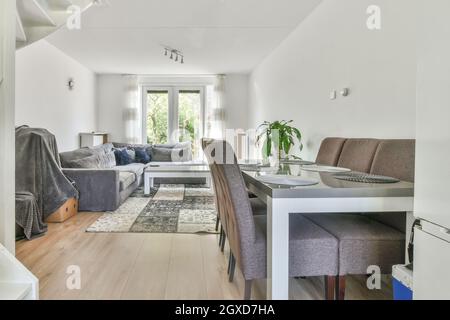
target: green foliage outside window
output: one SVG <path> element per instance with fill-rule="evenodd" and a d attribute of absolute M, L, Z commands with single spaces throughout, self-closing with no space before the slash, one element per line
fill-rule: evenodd
<path fill-rule="evenodd" d="M 180 91 L 179 95 L 178 116 L 179 142 L 192 141 L 192 147 L 195 155 L 197 145 L 196 140 L 200 139 L 197 136 L 201 127 L 201 103 L 199 91 Z M 147 143 L 160 144 L 164 144 L 169 142 L 168 130 L 169 112 L 169 96 L 166 90 L 160 92 L 154 91 L 148 94 L 147 123 Z"/>

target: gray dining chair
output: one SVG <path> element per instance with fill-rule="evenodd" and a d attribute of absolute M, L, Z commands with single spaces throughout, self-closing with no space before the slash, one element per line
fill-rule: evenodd
<path fill-rule="evenodd" d="M 221 207 L 221 203 L 217 197 L 216 187 L 216 183 L 215 179 L 217 176 L 213 171 L 217 169 L 209 164 L 211 164 L 218 161 L 224 163 L 227 159 L 227 150 L 223 150 L 223 153 L 217 153 L 215 152 L 218 147 L 222 148 L 224 145 L 216 143 L 214 139 L 203 138 L 201 142 L 203 150 L 210 168 L 212 178 L 215 197 L 215 204 L 217 213 L 216 226 L 216 231 L 219 231 L 219 224 L 220 228 L 219 246 L 224 253 L 224 251 L 226 240 L 226 227 L 225 223 L 219 223 L 225 221 L 221 217 L 221 213 L 223 210 Z M 250 202 L 253 211 L 255 215 L 262 215 L 266 214 L 266 207 L 264 203 L 259 199 L 254 197 L 249 194 Z M 234 262 L 234 257 L 230 254 L 230 267 Z"/>
<path fill-rule="evenodd" d="M 337 166 L 350 169 L 354 171 L 368 173 L 371 169 L 372 164 L 374 157 L 376 151 L 380 140 L 374 139 L 347 139 L 344 144 L 339 159 Z"/>
<path fill-rule="evenodd" d="M 234 263 L 230 266 L 230 281 L 232 281 L 236 265 L 242 272 L 245 280 L 244 299 L 250 299 L 252 283 L 254 279 L 262 279 L 267 277 L 267 266 L 266 262 L 267 254 L 266 242 L 267 228 L 267 216 L 254 216 L 250 201 L 247 194 L 241 170 L 233 154 L 234 162 L 225 164 L 214 162 L 210 164 L 216 187 L 217 197 L 223 211 L 221 218 L 225 222 L 230 249 L 235 259 Z M 336 238 L 301 215 L 295 214 L 290 216 L 289 251 L 289 276 L 297 277 L 325 276 L 325 291 L 327 299 L 334 299 L 335 290 L 334 286 L 338 268 L 338 242 Z M 228 150 L 232 150 L 228 143 L 223 141 L 214 142 L 221 145 Z"/>
<path fill-rule="evenodd" d="M 328 137 L 330 138 L 325 138 L 322 142 L 316 159 L 316 163 L 322 165 L 333 166 L 337 166 L 343 147 L 347 139 L 343 138 Z"/>
<path fill-rule="evenodd" d="M 405 243 L 406 217 L 404 213 L 377 213 L 375 214 L 310 214 L 304 216 L 332 234 L 339 240 L 339 275 L 336 280 L 336 298 L 342 301 L 345 297 L 346 275 L 367 275 L 369 266 L 378 266 L 382 274 L 391 274 L 392 266 L 398 264 L 403 264 L 405 259 Z M 415 144 L 414 140 L 380 140 L 369 172 L 376 174 L 385 175 L 412 182 L 414 181 L 414 162 Z"/>

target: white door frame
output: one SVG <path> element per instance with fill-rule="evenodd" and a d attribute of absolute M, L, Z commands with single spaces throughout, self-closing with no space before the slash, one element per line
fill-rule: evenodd
<path fill-rule="evenodd" d="M 196 90 L 200 91 L 201 101 L 201 125 L 199 135 L 202 136 L 205 131 L 205 115 L 206 105 L 205 107 L 206 99 L 205 95 L 206 93 L 205 86 L 186 84 L 188 85 L 146 85 L 142 86 L 142 140 L 145 144 L 147 140 L 147 120 L 146 118 L 148 101 L 147 100 L 147 92 L 152 90 L 157 91 L 169 91 L 169 98 L 168 137 L 168 143 L 174 143 L 178 142 L 178 137 L 173 134 L 173 131 L 178 128 L 178 97 L 179 91 L 186 90 Z"/>
<path fill-rule="evenodd" d="M 15 252 L 15 151 L 15 57 L 16 47 L 15 41 L 16 36 L 15 32 L 16 4 L 16 0 L 1 0 L 0 4 L 0 71 L 2 80 L 0 84 L 0 150 L 7 150 L 9 151 L 0 153 L 0 241 L 13 255 Z"/>
<path fill-rule="evenodd" d="M 147 119 L 146 115 L 147 115 L 148 98 L 147 91 L 168 91 L 168 107 L 169 111 L 168 122 L 168 141 L 170 144 L 171 136 L 170 132 L 173 124 L 173 116 L 170 110 L 173 103 L 172 98 L 173 100 L 172 87 L 168 86 L 143 86 L 142 89 L 142 140 L 145 145 L 147 142 Z"/>

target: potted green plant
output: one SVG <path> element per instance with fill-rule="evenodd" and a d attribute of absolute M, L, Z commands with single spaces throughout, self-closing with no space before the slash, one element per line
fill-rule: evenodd
<path fill-rule="evenodd" d="M 297 139 L 299 151 L 302 151 L 303 147 L 302 140 L 302 135 L 299 129 L 292 126 L 293 120 L 288 121 L 286 120 L 271 122 L 266 121 L 257 128 L 257 138 L 256 142 L 258 146 L 262 141 L 262 156 L 266 159 L 274 155 L 279 160 L 290 155 L 289 154 L 295 145 Z M 272 153 L 276 151 L 275 155 Z"/>

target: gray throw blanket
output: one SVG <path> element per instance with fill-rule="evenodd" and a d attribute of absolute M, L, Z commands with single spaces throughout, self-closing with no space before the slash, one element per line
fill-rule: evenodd
<path fill-rule="evenodd" d="M 15 194 L 16 225 L 20 226 L 23 230 L 23 234 L 29 240 L 42 234 L 46 232 L 47 228 L 46 224 L 42 221 L 42 217 L 39 212 L 38 206 L 34 195 L 28 192 L 20 192 Z"/>
<path fill-rule="evenodd" d="M 30 211 L 16 211 L 16 220 L 17 224 L 25 229 L 27 237 L 30 238 L 46 232 L 46 226 L 44 222 L 46 218 L 58 209 L 70 198 L 78 198 L 78 193 L 74 186 L 65 176 L 61 170 L 57 145 L 55 137 L 51 133 L 44 129 L 36 129 L 23 126 L 16 128 L 16 193 L 23 196 L 30 193 L 34 196 L 36 205 L 32 205 L 32 213 L 33 217 L 30 217 Z"/>

